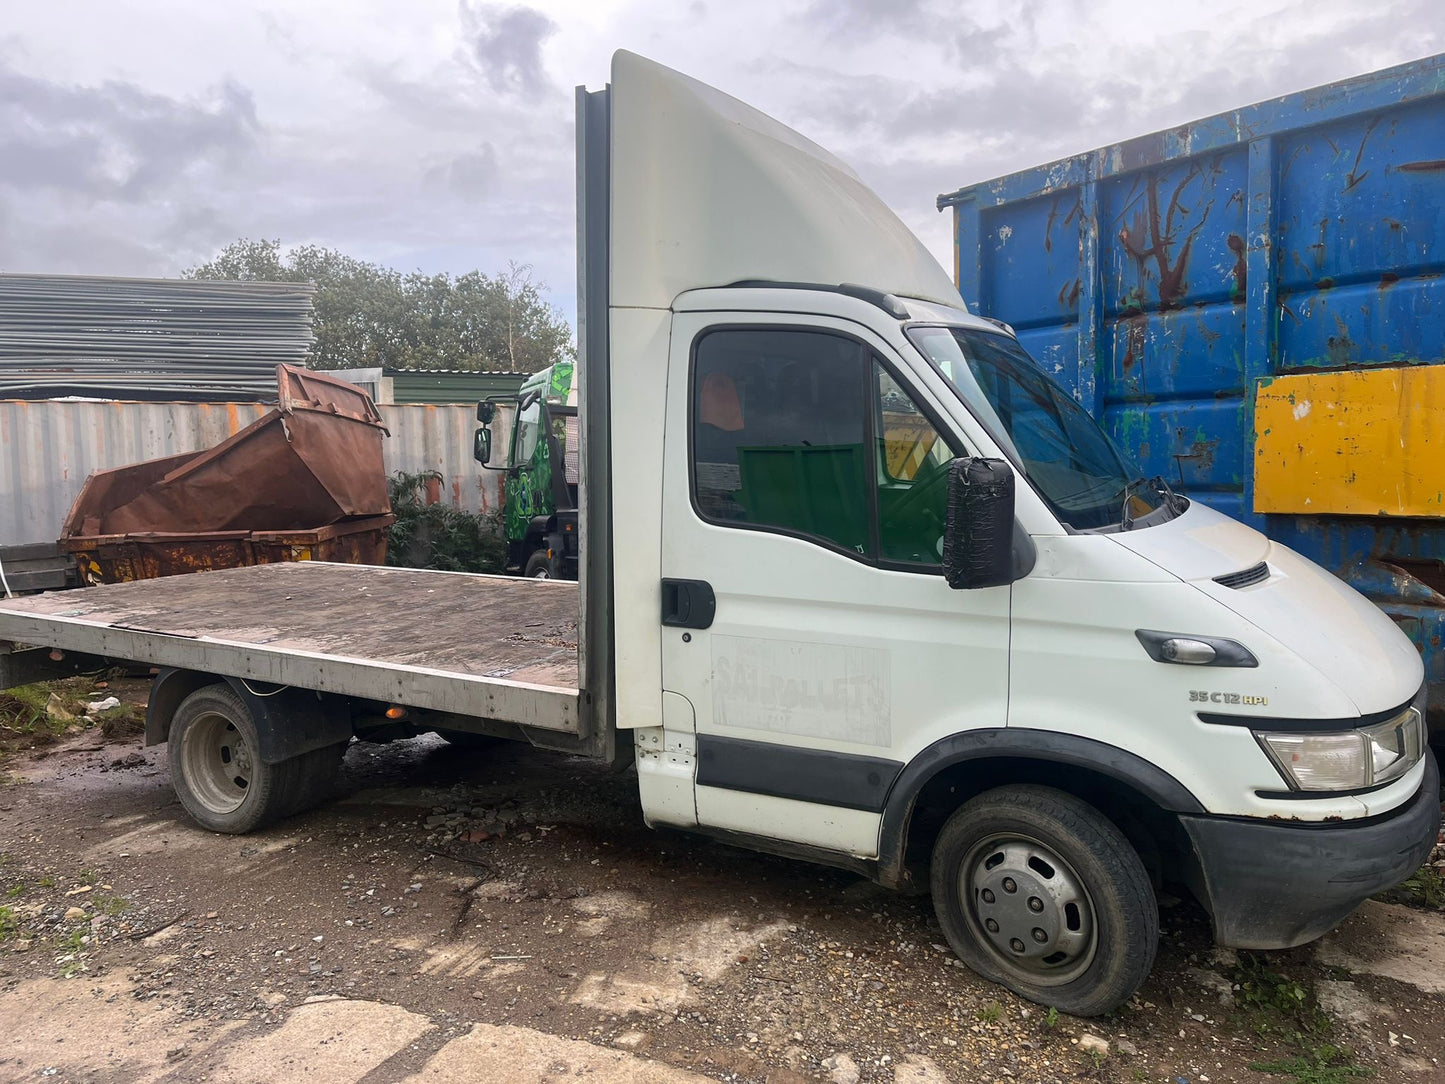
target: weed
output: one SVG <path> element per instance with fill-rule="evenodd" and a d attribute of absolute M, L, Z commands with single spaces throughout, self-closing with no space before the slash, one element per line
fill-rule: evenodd
<path fill-rule="evenodd" d="M 85 677 L 77 677 L 16 687 L 0 693 L 0 735 L 9 734 L 50 741 L 62 735 L 73 726 L 89 727 L 94 725 L 94 720 L 84 714 L 88 696 L 94 691 L 92 679 Z M 52 703 L 57 710 L 52 713 Z"/>
<path fill-rule="evenodd" d="M 1261 958 L 1248 952 L 1241 952 L 1233 978 L 1236 985 L 1235 1002 L 1255 1031 L 1262 1036 L 1271 1035 L 1295 1041 L 1303 1045 L 1317 1036 L 1328 1033 L 1330 1026 L 1329 1017 L 1320 1009 L 1311 988 L 1299 981 L 1270 969 Z"/>
<path fill-rule="evenodd" d="M 1353 1064 L 1350 1051 L 1330 1044 L 1323 1044 L 1295 1057 L 1276 1061 L 1251 1064 L 1251 1069 L 1273 1075 L 1289 1077 L 1294 1084 L 1343 1084 L 1347 1081 L 1368 1078 L 1376 1075 L 1374 1070 Z"/>
<path fill-rule="evenodd" d="M 60 947 L 64 950 L 71 953 L 79 953 L 85 946 L 85 928 L 75 928 L 60 942 Z"/>
<path fill-rule="evenodd" d="M 10 899 L 15 899 L 22 895 L 25 891 L 25 885 L 22 883 L 17 883 L 6 891 L 6 897 Z"/>
<path fill-rule="evenodd" d="M 56 887 L 57 882 L 53 875 L 47 873 L 41 877 L 38 883 L 39 887 L 48 889 Z"/>
<path fill-rule="evenodd" d="M 1059 1015 L 1055 1007 L 1050 1006 L 1042 1019 L 1041 1023 L 1044 1030 L 1048 1031 L 1052 1031 L 1058 1023 Z"/>
<path fill-rule="evenodd" d="M 92 885 L 100 879 L 98 874 L 95 870 L 89 869 L 82 869 L 78 875 L 78 885 Z"/>
<path fill-rule="evenodd" d="M 1389 902 L 1433 910 L 1445 910 L 1445 875 L 1432 866 L 1426 865 L 1417 870 L 1412 876 L 1394 888 L 1382 893 L 1378 898 Z"/>
<path fill-rule="evenodd" d="M 101 896 L 96 899 L 93 905 L 95 910 L 99 913 L 111 917 L 115 917 L 125 912 L 129 906 L 128 901 L 118 896 Z"/>
<path fill-rule="evenodd" d="M 0 906 L 0 941 L 6 940 L 17 932 L 19 927 L 18 919 L 13 908 L 6 906 Z"/>
<path fill-rule="evenodd" d="M 979 1022 L 988 1024 L 997 1023 L 1002 1019 L 1003 1013 L 1001 1005 L 996 1001 L 992 1001 L 977 1010 L 976 1015 Z"/>

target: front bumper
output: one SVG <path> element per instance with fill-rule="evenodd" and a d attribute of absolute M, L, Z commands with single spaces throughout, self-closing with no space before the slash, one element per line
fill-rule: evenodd
<path fill-rule="evenodd" d="M 1424 778 L 1416 795 L 1393 812 L 1361 822 L 1295 823 L 1180 814 L 1179 819 L 1192 841 L 1202 880 L 1198 893 L 1212 916 L 1216 941 L 1225 946 L 1247 949 L 1280 949 L 1307 943 L 1329 931 L 1370 896 L 1400 883 L 1418 869 L 1435 845 L 1441 821 L 1438 766 L 1427 749 Z"/>

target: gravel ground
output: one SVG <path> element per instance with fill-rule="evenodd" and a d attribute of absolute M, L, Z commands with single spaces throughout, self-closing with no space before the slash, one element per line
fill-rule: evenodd
<path fill-rule="evenodd" d="M 1319 947 L 1242 958 L 1213 948 L 1204 916 L 1191 902 L 1163 900 L 1163 942 L 1153 977 L 1133 1003 L 1106 1019 L 1085 1021 L 1047 1013 L 970 974 L 947 952 L 927 900 L 888 893 L 854 876 L 643 827 L 633 775 L 508 744 L 468 752 L 431 737 L 349 750 L 338 800 L 252 837 L 215 836 L 190 825 L 169 791 L 163 751 L 100 743 L 89 734 L 11 756 L 0 792 L 0 949 L 0 1080 L 61 1080 L 415 1080 L 510 1079 L 678 1080 L 971 1082 L 976 1081 L 1348 1081 L 1356 1069 L 1383 1081 L 1443 1080 L 1445 961 L 1419 955 L 1420 940 L 1445 945 L 1440 914 L 1377 904 Z M 1392 935 L 1406 963 L 1388 963 Z"/>

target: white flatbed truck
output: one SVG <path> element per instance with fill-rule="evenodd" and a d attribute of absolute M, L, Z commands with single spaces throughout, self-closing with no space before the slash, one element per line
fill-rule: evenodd
<path fill-rule="evenodd" d="M 1433 846 L 1440 818 L 1438 770 L 1423 738 L 1423 666 L 1409 641 L 1362 596 L 1288 549 L 1136 472 L 1091 419 L 1023 351 L 1010 331 L 964 310 L 946 272 L 847 167 L 811 142 L 722 93 L 629 53 L 617 53 L 608 89 L 577 94 L 581 404 L 580 578 L 578 584 L 326 564 L 268 565 L 11 600 L 0 605 L 0 681 L 9 686 L 110 658 L 158 665 L 145 740 L 167 743 L 173 783 L 190 815 L 215 831 L 246 832 L 314 801 L 349 740 L 425 730 L 511 737 L 619 763 L 633 756 L 646 820 L 855 870 L 892 887 L 929 889 L 945 936 L 969 967 L 1026 997 L 1080 1015 L 1104 1013 L 1128 999 L 1151 969 L 1158 935 L 1157 890 L 1176 885 L 1202 901 L 1222 945 L 1274 949 L 1315 939 L 1371 894 L 1409 877 Z"/>

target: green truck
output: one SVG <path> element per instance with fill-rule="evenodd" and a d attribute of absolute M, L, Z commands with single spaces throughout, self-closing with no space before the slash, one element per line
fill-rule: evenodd
<path fill-rule="evenodd" d="M 503 516 L 508 568 L 530 578 L 576 579 L 578 566 L 578 389 L 573 362 L 566 359 L 536 373 L 523 382 L 516 395 L 490 397 L 478 405 L 474 456 L 487 469 L 505 471 Z M 499 404 L 513 404 L 515 414 L 505 454 L 498 463 L 492 463 L 492 426 Z"/>

